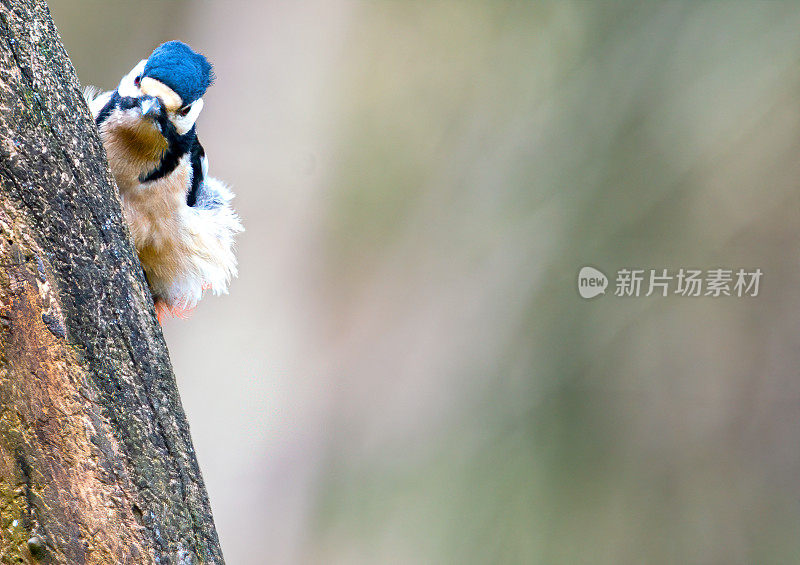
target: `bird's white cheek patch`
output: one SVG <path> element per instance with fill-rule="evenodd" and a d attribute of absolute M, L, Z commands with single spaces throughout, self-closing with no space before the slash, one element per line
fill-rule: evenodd
<path fill-rule="evenodd" d="M 121 80 L 117 90 L 122 97 L 138 97 L 141 93 L 139 89 L 135 84 L 134 79 L 142 73 L 147 62 L 147 60 L 142 60 Z"/>
<path fill-rule="evenodd" d="M 170 88 L 161 82 L 150 77 L 142 77 L 140 84 L 140 89 L 143 94 L 153 96 L 159 98 L 166 109 L 170 112 L 174 112 L 182 106 L 182 101 L 179 95 Z"/>
<path fill-rule="evenodd" d="M 202 98 L 192 103 L 190 111 L 186 116 L 174 115 L 173 122 L 179 134 L 183 135 L 189 131 L 196 121 L 203 107 L 203 101 Z"/>

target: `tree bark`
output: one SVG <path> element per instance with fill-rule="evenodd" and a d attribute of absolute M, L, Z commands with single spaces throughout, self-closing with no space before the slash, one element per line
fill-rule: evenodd
<path fill-rule="evenodd" d="M 223 562 L 203 481 L 198 467 L 163 336 L 154 314 L 152 300 L 124 222 L 116 188 L 107 166 L 105 154 L 79 88 L 77 78 L 43 0 L 0 0 L 0 289 L 0 563 L 178 564 Z"/>

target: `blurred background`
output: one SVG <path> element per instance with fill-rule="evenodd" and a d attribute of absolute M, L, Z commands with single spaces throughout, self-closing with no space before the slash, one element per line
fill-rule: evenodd
<path fill-rule="evenodd" d="M 231 184 L 247 231 L 238 240 L 240 272 L 227 297 L 206 297 L 189 320 L 167 320 L 164 328 L 227 562 L 232 565 L 297 564 L 783 564 L 800 562 L 800 65 L 800 5 L 793 2 L 658 3 L 644 2 L 281 2 L 49 0 L 53 15 L 82 83 L 112 89 L 126 72 L 164 40 L 182 39 L 209 57 L 218 74 L 197 127 L 215 175 Z M 764 272 L 758 297 L 615 297 L 612 277 L 619 268 L 675 269 L 758 268 Z M 577 293 L 576 276 L 583 265 L 594 265 L 612 279 L 607 295 L 584 301 Z"/>

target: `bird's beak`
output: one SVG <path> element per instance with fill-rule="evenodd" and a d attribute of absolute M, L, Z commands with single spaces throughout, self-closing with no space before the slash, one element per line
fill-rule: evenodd
<path fill-rule="evenodd" d="M 143 117 L 155 118 L 161 114 L 162 106 L 160 101 L 157 97 L 148 96 L 141 98 L 140 106 Z"/>

